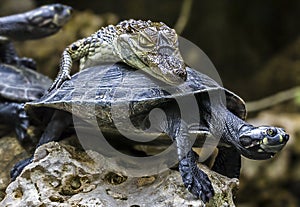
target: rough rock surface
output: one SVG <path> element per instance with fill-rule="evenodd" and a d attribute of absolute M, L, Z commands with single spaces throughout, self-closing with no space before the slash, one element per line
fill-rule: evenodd
<path fill-rule="evenodd" d="M 14 135 L 7 135 L 9 136 L 0 137 L 0 159 L 1 157 L 0 166 L 0 200 L 4 199 L 5 194 L 5 190 L 10 181 L 10 177 L 9 173 L 11 168 L 12 168 L 17 161 L 18 159 L 22 159 L 22 157 L 26 157 L 29 156 L 29 155 L 16 139 Z"/>
<path fill-rule="evenodd" d="M 98 153 L 91 151 L 87 153 L 79 150 L 69 145 L 52 142 L 40 147 L 35 154 L 34 162 L 26 167 L 18 178 L 7 187 L 5 198 L 1 201 L 0 206 L 22 206 L 26 207 L 35 206 L 101 206 L 126 206 L 130 207 L 147 206 L 205 206 L 201 201 L 192 196 L 184 187 L 178 172 L 174 170 L 169 170 L 160 174 L 146 177 L 130 177 L 118 172 L 111 170 L 114 163 L 108 163 L 107 159 Z M 233 193 L 237 190 L 238 184 L 238 179 L 229 179 L 216 173 L 211 171 L 204 166 L 200 166 L 209 176 L 212 181 L 216 194 L 214 198 L 206 206 L 235 206 L 232 199 Z"/>

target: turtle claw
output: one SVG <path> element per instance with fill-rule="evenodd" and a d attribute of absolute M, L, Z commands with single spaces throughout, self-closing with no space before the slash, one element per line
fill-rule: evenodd
<path fill-rule="evenodd" d="M 28 125 L 22 124 L 20 125 L 15 127 L 15 129 L 16 135 L 19 141 L 22 142 L 28 138 L 27 129 L 29 127 L 29 123 Z"/>
<path fill-rule="evenodd" d="M 198 168 L 196 163 L 197 157 L 197 156 L 194 151 L 190 151 L 186 156 L 186 157 L 179 162 L 179 170 L 181 174 L 183 182 L 185 186 L 191 193 L 199 198 L 204 202 L 208 202 L 210 198 L 214 196 L 214 190 L 210 181 L 208 177 L 203 171 Z"/>
<path fill-rule="evenodd" d="M 18 140 L 21 142 L 25 141 L 28 137 L 27 130 L 28 129 L 30 124 L 29 122 L 29 118 L 24 109 L 23 105 L 18 104 L 17 106 L 16 104 L 16 110 L 17 120 L 15 122 L 15 130 Z"/>
<path fill-rule="evenodd" d="M 31 156 L 31 157 L 20 161 L 16 164 L 15 165 L 11 170 L 10 172 L 11 180 L 13 181 L 15 180 L 17 176 L 19 176 L 23 169 L 33 161 L 33 156 Z"/>

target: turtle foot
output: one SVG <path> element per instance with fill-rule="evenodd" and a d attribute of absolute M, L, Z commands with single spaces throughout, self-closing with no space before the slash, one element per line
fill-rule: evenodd
<path fill-rule="evenodd" d="M 24 57 L 21 58 L 17 57 L 14 60 L 15 64 L 20 67 L 26 67 L 30 69 L 35 70 L 37 69 L 36 63 L 33 59 Z"/>
<path fill-rule="evenodd" d="M 31 157 L 20 161 L 12 168 L 10 174 L 12 182 L 13 181 L 15 180 L 17 176 L 19 176 L 22 171 L 26 166 L 32 162 L 33 158 L 33 156 Z"/>
<path fill-rule="evenodd" d="M 24 110 L 23 106 L 22 104 L 18 104 L 17 106 L 16 104 L 16 117 L 17 115 L 15 122 L 15 130 L 18 140 L 21 142 L 25 141 L 29 136 L 28 137 L 27 129 L 28 129 L 30 124 L 29 122 L 29 118 Z"/>
<path fill-rule="evenodd" d="M 214 196 L 214 190 L 210 181 L 208 177 L 203 171 L 199 169 L 196 163 L 198 155 L 196 155 L 196 153 L 191 150 L 192 151 L 189 151 L 185 158 L 182 159 L 179 163 L 179 170 L 181 174 L 183 182 L 185 186 L 191 193 L 199 198 L 204 202 L 208 202 L 210 198 Z"/>
<path fill-rule="evenodd" d="M 0 123 L 6 124 L 11 126 L 15 131 L 17 136 L 17 139 L 21 142 L 25 141 L 29 137 L 27 133 L 27 130 L 30 124 L 29 122 L 29 118 L 26 113 L 24 109 L 24 104 L 16 103 L 12 102 L 12 103 L 7 102 L 5 103 L 0 103 Z"/>

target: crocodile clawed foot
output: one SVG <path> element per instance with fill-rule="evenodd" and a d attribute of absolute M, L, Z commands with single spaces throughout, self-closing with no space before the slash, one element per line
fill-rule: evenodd
<path fill-rule="evenodd" d="M 62 73 L 56 78 L 51 86 L 48 90 L 48 92 L 50 92 L 55 89 L 57 89 L 65 82 L 63 81 L 70 80 L 71 78 L 71 76 L 67 73 L 64 72 Z"/>

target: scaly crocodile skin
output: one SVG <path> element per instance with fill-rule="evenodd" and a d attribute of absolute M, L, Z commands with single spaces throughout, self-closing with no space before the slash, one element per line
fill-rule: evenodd
<path fill-rule="evenodd" d="M 178 37 L 174 29 L 170 28 L 162 22 L 155 22 L 130 19 L 123 21 L 116 25 L 110 25 L 99 30 L 90 36 L 79 40 L 68 46 L 63 52 L 61 60 L 59 73 L 49 91 L 60 86 L 66 79 L 70 79 L 70 72 L 73 61 L 80 59 L 80 69 L 82 69 L 96 65 L 100 63 L 105 63 L 109 62 L 114 63 L 120 61 L 124 62 L 137 69 L 141 69 L 154 77 L 170 84 L 178 84 L 186 80 L 187 76 L 185 65 L 178 48 Z"/>

